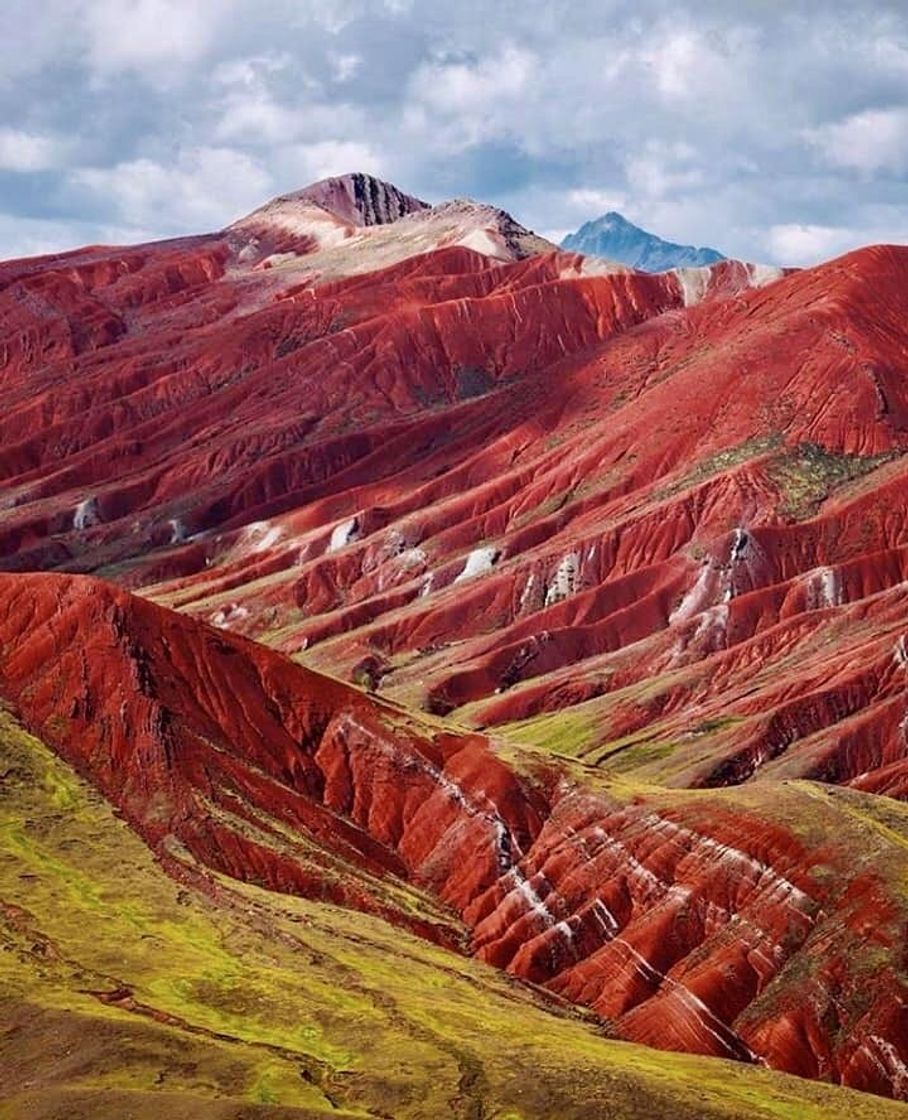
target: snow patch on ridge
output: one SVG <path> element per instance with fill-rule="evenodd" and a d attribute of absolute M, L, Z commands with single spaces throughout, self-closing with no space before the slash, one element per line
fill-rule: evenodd
<path fill-rule="evenodd" d="M 249 610 L 245 607 L 234 603 L 230 603 L 216 611 L 210 618 L 210 622 L 216 627 L 221 628 L 229 628 L 233 623 L 242 621 L 249 617 Z"/>
<path fill-rule="evenodd" d="M 83 531 L 100 523 L 101 519 L 96 498 L 92 496 L 85 499 L 76 506 L 73 516 L 73 528 L 77 531 Z"/>
<path fill-rule="evenodd" d="M 841 582 L 837 572 L 829 567 L 821 567 L 807 574 L 807 609 L 812 610 L 838 606 L 844 601 L 842 591 Z"/>
<path fill-rule="evenodd" d="M 277 526 L 272 526 L 266 521 L 251 522 L 243 528 L 241 540 L 243 545 L 247 547 L 252 554 L 260 553 L 272 547 L 281 538 L 282 532 L 281 528 Z"/>
<path fill-rule="evenodd" d="M 332 532 L 327 549 L 328 554 L 336 552 L 343 548 L 348 544 L 357 539 L 359 526 L 358 518 L 354 516 L 336 525 Z"/>
<path fill-rule="evenodd" d="M 481 547 L 470 552 L 462 570 L 454 580 L 454 585 L 486 573 L 492 569 L 500 556 L 500 550 L 490 547 Z"/>
<path fill-rule="evenodd" d="M 724 638 L 726 634 L 729 612 L 728 604 L 722 603 L 710 608 L 703 613 L 703 617 L 699 622 L 693 636 L 694 640 L 701 639 L 713 633 L 720 633 Z"/>
<path fill-rule="evenodd" d="M 426 553 L 422 548 L 416 547 L 405 550 L 398 554 L 397 561 L 401 567 L 405 569 L 421 567 L 425 565 L 428 561 L 428 557 Z"/>

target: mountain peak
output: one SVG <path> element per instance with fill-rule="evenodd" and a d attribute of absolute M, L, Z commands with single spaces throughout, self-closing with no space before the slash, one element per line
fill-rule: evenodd
<path fill-rule="evenodd" d="M 279 197 L 276 202 L 306 201 L 314 203 L 344 221 L 354 225 L 365 226 L 391 223 L 408 214 L 429 208 L 429 204 L 403 192 L 394 185 L 369 174 L 352 172 L 343 175 L 325 178 L 289 194 Z"/>
<path fill-rule="evenodd" d="M 342 175 L 325 178 L 300 189 L 274 198 L 261 209 L 283 209 L 289 204 L 313 204 L 349 225 L 368 226 L 391 223 L 408 214 L 429 208 L 428 203 L 406 194 L 394 185 L 371 175 L 360 172 L 353 172 Z"/>
<path fill-rule="evenodd" d="M 641 271 L 658 272 L 681 267 L 698 267 L 712 264 L 724 259 L 724 255 L 714 249 L 683 245 L 664 240 L 634 224 L 617 211 L 610 211 L 600 217 L 586 222 L 576 232 L 565 237 L 561 244 L 562 248 L 619 262 Z"/>

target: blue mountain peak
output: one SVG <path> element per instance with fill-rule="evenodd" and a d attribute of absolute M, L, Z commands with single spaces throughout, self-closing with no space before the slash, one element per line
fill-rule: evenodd
<path fill-rule="evenodd" d="M 584 223 L 580 229 L 564 238 L 560 246 L 565 249 L 609 259 L 639 270 L 657 272 L 680 267 L 696 267 L 708 265 L 724 259 L 724 255 L 714 249 L 682 245 L 667 241 L 633 224 L 617 211 L 611 211 L 600 217 Z"/>

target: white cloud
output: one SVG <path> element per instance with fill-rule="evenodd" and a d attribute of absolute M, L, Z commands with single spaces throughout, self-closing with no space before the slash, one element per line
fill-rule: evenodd
<path fill-rule="evenodd" d="M 559 245 L 568 234 L 575 232 L 574 227 L 561 227 L 557 228 L 541 229 L 536 231 L 539 235 L 550 242 L 555 245 Z"/>
<path fill-rule="evenodd" d="M 329 57 L 331 63 L 333 80 L 339 84 L 343 84 L 355 76 L 362 63 L 362 57 L 355 53 L 332 53 Z"/>
<path fill-rule="evenodd" d="M 121 221 L 131 225 L 142 225 L 168 232 L 197 231 L 219 228 L 265 201 L 274 188 L 271 176 L 259 163 L 246 154 L 227 148 L 200 148 L 180 152 L 173 164 L 168 166 L 147 158 L 136 159 L 107 168 L 83 168 L 72 173 L 70 183 L 92 193 L 103 209 L 116 214 Z"/>
<path fill-rule="evenodd" d="M 767 246 L 774 259 L 793 265 L 810 264 L 833 257 L 860 243 L 860 235 L 849 229 L 811 224 L 781 224 L 770 227 L 767 239 Z"/>
<path fill-rule="evenodd" d="M 135 70 L 151 80 L 167 83 L 174 75 L 175 69 L 197 61 L 207 53 L 220 23 L 233 6 L 232 0 L 83 0 L 83 16 L 89 62 L 94 72 L 102 77 Z"/>
<path fill-rule="evenodd" d="M 213 137 L 218 142 L 230 144 L 238 143 L 258 147 L 276 146 L 295 140 L 305 128 L 306 114 L 301 105 L 284 103 L 273 93 L 272 82 L 293 68 L 294 90 L 317 96 L 320 92 L 320 85 L 294 65 L 292 59 L 286 52 L 231 59 L 218 65 L 212 73 L 211 82 L 215 90 L 210 106 L 217 118 L 212 130 Z"/>
<path fill-rule="evenodd" d="M 626 195 L 620 192 L 614 192 L 593 188 L 574 188 L 567 192 L 567 203 L 571 210 L 577 214 L 579 220 L 601 215 L 611 211 L 620 211 L 626 207 L 627 201 Z M 570 230 L 565 230 L 562 236 L 566 235 Z"/>
<path fill-rule="evenodd" d="M 754 90 L 744 78 L 755 62 L 756 34 L 748 28 L 734 25 L 721 27 L 685 27 L 683 14 L 658 26 L 651 42 L 647 39 L 641 45 L 639 52 L 642 63 L 651 72 L 657 92 L 668 106 L 682 109 L 693 104 L 713 110 L 723 110 L 729 99 L 736 100 L 742 95 L 752 98 Z"/>
<path fill-rule="evenodd" d="M 258 88 L 267 76 L 282 72 L 292 65 L 292 57 L 284 52 L 244 57 L 236 57 L 220 63 L 212 70 L 211 79 L 214 84 L 230 87 L 235 86 L 250 88 Z"/>
<path fill-rule="evenodd" d="M 839 121 L 806 131 L 805 138 L 818 148 L 828 163 L 839 167 L 852 168 L 867 174 L 880 171 L 901 172 L 908 170 L 908 105 L 884 109 L 872 109 L 853 114 Z"/>
<path fill-rule="evenodd" d="M 58 138 L 6 127 L 0 129 L 0 170 L 20 172 L 30 172 L 48 170 L 59 166 L 65 162 L 68 151 L 68 145 Z"/>
<path fill-rule="evenodd" d="M 220 117 L 212 133 L 218 142 L 232 143 L 236 142 L 259 146 L 279 145 L 294 139 L 298 133 L 302 122 L 302 115 L 299 110 L 280 104 L 265 90 L 254 89 L 234 92 L 223 102 Z"/>
<path fill-rule="evenodd" d="M 472 62 L 441 59 L 419 66 L 409 83 L 406 116 L 411 131 L 424 133 L 426 139 L 453 152 L 491 138 L 509 134 L 508 105 L 524 97 L 533 76 L 537 60 L 532 52 L 509 44 Z"/>
<path fill-rule="evenodd" d="M 632 194 L 656 198 L 701 186 L 705 180 L 703 162 L 694 148 L 686 142 L 651 140 L 644 144 L 641 150 L 629 156 L 625 161 L 625 172 Z"/>
<path fill-rule="evenodd" d="M 327 177 L 358 171 L 380 176 L 385 173 L 382 158 L 369 144 L 359 141 L 321 141 L 316 143 L 291 145 L 282 151 L 279 163 L 282 180 L 289 184 L 301 186 L 307 183 Z"/>
<path fill-rule="evenodd" d="M 840 255 L 865 245 L 884 243 L 908 243 L 908 220 L 903 220 L 901 225 L 897 219 L 881 227 L 871 221 L 856 227 L 828 226 L 813 224 L 782 224 L 771 226 L 766 241 L 768 250 L 775 261 L 785 264 L 808 266 Z"/>
<path fill-rule="evenodd" d="M 95 223 L 24 218 L 18 215 L 0 213 L 0 259 L 4 260 L 30 256 L 53 254 L 92 244 L 134 244 L 154 239 L 155 229 Z"/>

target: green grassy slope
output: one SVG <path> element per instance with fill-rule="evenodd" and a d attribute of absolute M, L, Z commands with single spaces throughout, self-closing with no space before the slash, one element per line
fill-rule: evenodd
<path fill-rule="evenodd" d="M 600 1025 L 499 973 L 434 947 L 370 917 L 201 876 L 187 864 L 183 883 L 168 876 L 102 799 L 6 714 L 0 714 L 0 1120 L 152 1118 L 156 1120 L 354 1117 L 531 1120 L 535 1118 L 663 1118 L 759 1117 L 872 1120 L 908 1115 L 908 1109 L 884 1100 L 724 1062 L 656 1052 L 607 1039 Z"/>

